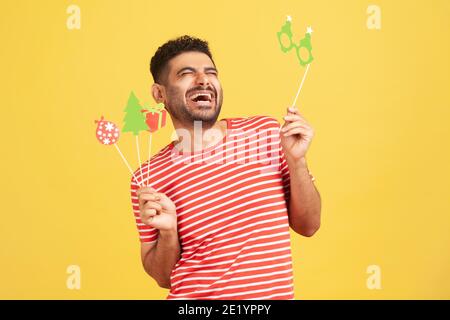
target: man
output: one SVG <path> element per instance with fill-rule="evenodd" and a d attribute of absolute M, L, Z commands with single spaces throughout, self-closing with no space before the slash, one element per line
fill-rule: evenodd
<path fill-rule="evenodd" d="M 313 136 L 313 130 L 295 108 L 289 108 L 281 131 L 278 121 L 268 116 L 257 116 L 246 118 L 232 118 L 217 120 L 223 102 L 223 94 L 216 66 L 206 42 L 186 35 L 168 42 L 158 49 L 151 61 L 151 71 L 154 81 L 152 92 L 155 101 L 164 103 L 180 139 L 169 144 L 150 159 L 150 172 L 146 162 L 135 172 L 138 182 L 132 179 L 131 188 L 132 203 L 140 236 L 142 262 L 145 270 L 162 287 L 171 289 L 167 299 L 294 299 L 289 226 L 297 233 L 310 238 L 320 227 L 321 200 L 307 167 L 305 156 Z"/>

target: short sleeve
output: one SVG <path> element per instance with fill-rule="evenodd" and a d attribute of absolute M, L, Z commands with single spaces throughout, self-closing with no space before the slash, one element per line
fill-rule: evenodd
<path fill-rule="evenodd" d="M 282 178 L 285 196 L 287 201 L 288 200 L 290 199 L 290 175 L 289 170 L 285 156 L 282 148 L 280 144 L 280 171 Z"/>
<path fill-rule="evenodd" d="M 158 235 L 158 230 L 143 223 L 140 218 L 139 205 L 138 199 L 136 191 L 140 188 L 132 178 L 131 185 L 131 196 L 132 208 L 134 215 L 135 220 L 139 235 L 139 239 L 141 243 L 153 243 L 157 241 Z"/>
<path fill-rule="evenodd" d="M 290 199 L 290 175 L 288 166 L 286 158 L 283 149 L 281 145 L 281 139 L 279 139 L 279 154 L 280 162 L 279 171 L 281 175 L 282 179 L 285 197 L 287 201 Z M 278 124 L 280 130 L 281 129 L 281 125 L 277 120 Z"/>
<path fill-rule="evenodd" d="M 271 138 L 271 143 L 273 143 L 274 148 L 270 156 L 276 158 L 278 154 L 277 163 L 274 165 L 279 164 L 278 169 L 280 175 L 282 179 L 283 188 L 286 201 L 290 200 L 290 175 L 288 166 L 287 162 L 281 143 L 281 139 L 280 135 L 281 125 L 277 119 L 270 116 L 262 116 L 261 118 L 265 119 L 266 127 L 268 130 L 268 135 L 272 136 L 276 135 L 273 142 Z"/>

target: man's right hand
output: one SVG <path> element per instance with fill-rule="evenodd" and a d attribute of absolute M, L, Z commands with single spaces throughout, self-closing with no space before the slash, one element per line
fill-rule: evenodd
<path fill-rule="evenodd" d="M 172 231 L 177 230 L 177 224 L 176 205 L 163 193 L 157 192 L 154 188 L 148 187 L 143 187 L 138 190 L 137 193 L 139 201 L 140 216 L 142 223 L 155 228 L 161 231 Z"/>

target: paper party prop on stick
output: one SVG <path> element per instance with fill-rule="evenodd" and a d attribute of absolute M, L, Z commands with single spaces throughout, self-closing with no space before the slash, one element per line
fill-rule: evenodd
<path fill-rule="evenodd" d="M 295 48 L 296 55 L 299 62 L 303 68 L 306 64 L 306 69 L 301 82 L 292 106 L 295 106 L 299 94 L 302 88 L 305 79 L 310 67 L 311 62 L 313 61 L 311 39 L 311 35 L 313 31 L 311 27 L 308 27 L 304 38 L 299 41 L 299 44 L 296 44 L 292 39 L 293 33 L 292 35 L 291 24 L 292 17 L 288 16 L 286 21 L 279 32 L 277 32 L 277 35 L 281 50 L 286 53 Z M 300 51 L 303 47 L 308 53 L 308 57 L 305 61 L 302 57 Z M 288 39 L 287 45 L 283 44 L 282 38 L 284 34 Z"/>
<path fill-rule="evenodd" d="M 293 49 L 295 49 L 297 58 L 301 66 L 305 67 L 303 66 L 310 64 L 313 60 L 312 52 L 311 39 L 312 28 L 308 27 L 304 38 L 300 40 L 298 46 L 292 39 L 291 22 L 292 18 L 288 15 L 286 22 L 282 27 L 280 32 L 277 32 L 277 35 L 281 50 L 285 53 L 289 52 Z M 308 53 L 308 58 L 305 60 L 303 60 L 299 50 L 304 47 Z M 289 41 L 287 46 L 283 44 L 282 38 L 283 34 L 287 37 Z"/>
<path fill-rule="evenodd" d="M 150 165 L 151 149 L 152 137 L 152 133 L 165 126 L 166 122 L 167 112 L 164 108 L 165 107 L 163 103 L 160 103 L 153 107 L 146 106 L 140 111 L 146 114 L 146 123 L 148 128 L 149 134 L 149 157 L 147 171 L 147 176 L 149 179 Z"/>
<path fill-rule="evenodd" d="M 163 103 L 160 103 L 153 107 L 146 107 L 141 111 L 146 114 L 146 123 L 148 128 L 147 129 L 151 132 L 157 131 L 159 129 L 165 126 L 166 122 L 167 112 L 164 108 L 165 107 Z"/>
<path fill-rule="evenodd" d="M 138 159 L 141 173 L 142 177 L 142 173 L 139 140 L 139 132 L 147 130 L 147 125 L 145 121 L 145 118 L 141 111 L 142 108 L 137 98 L 133 92 L 131 92 L 126 106 L 124 110 L 126 114 L 124 118 L 124 125 L 121 132 L 132 132 L 135 137 L 137 154 Z"/>
<path fill-rule="evenodd" d="M 145 118 L 141 111 L 142 107 L 139 102 L 133 91 L 131 92 L 126 106 L 124 110 L 126 114 L 124 118 L 124 125 L 121 132 L 132 132 L 136 136 L 138 136 L 140 131 L 144 131 L 147 130 L 147 126 L 145 122 Z"/>
<path fill-rule="evenodd" d="M 103 115 L 100 120 L 94 120 L 97 125 L 96 134 L 97 139 L 104 145 L 114 145 L 116 149 L 119 154 L 132 175 L 137 184 L 140 185 L 139 181 L 136 178 L 128 162 L 120 150 L 117 144 L 120 135 L 120 131 L 118 127 L 112 122 L 106 120 L 105 121 Z"/>
<path fill-rule="evenodd" d="M 98 124 L 96 134 L 96 136 L 100 143 L 104 144 L 105 145 L 111 145 L 116 143 L 119 138 L 120 134 L 120 132 L 118 128 L 114 123 L 104 120 L 104 118 L 102 115 L 101 120 L 95 120 L 95 123 Z"/>

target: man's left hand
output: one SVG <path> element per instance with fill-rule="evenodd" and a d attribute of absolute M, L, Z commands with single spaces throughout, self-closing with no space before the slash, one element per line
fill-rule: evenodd
<path fill-rule="evenodd" d="M 289 107 L 287 110 L 287 115 L 282 118 L 286 121 L 285 122 L 281 129 L 280 136 L 282 148 L 287 159 L 296 162 L 305 157 L 307 151 L 311 143 L 314 133 L 313 129 L 300 114 L 297 108 Z"/>

